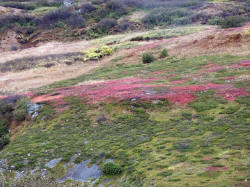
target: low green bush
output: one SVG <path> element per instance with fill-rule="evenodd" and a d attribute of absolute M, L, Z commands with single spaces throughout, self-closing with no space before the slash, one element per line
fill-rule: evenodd
<path fill-rule="evenodd" d="M 222 28 L 226 28 L 237 27 L 243 26 L 241 25 L 245 22 L 245 18 L 241 16 L 230 16 L 228 17 L 227 17 L 223 20 L 222 21 L 220 24 Z"/>
<path fill-rule="evenodd" d="M 120 166 L 119 166 L 113 162 L 108 162 L 104 164 L 103 170 L 104 174 L 109 175 L 117 175 L 121 174 L 122 170 L 121 170 Z"/>
<path fill-rule="evenodd" d="M 25 98 L 21 98 L 21 99 L 17 101 L 17 106 L 14 112 L 13 113 L 14 118 L 15 120 L 20 122 L 25 120 L 26 117 L 28 113 L 27 110 L 27 105 L 29 101 Z"/>
<path fill-rule="evenodd" d="M 142 57 L 142 61 L 144 64 L 151 63 L 156 60 L 155 59 L 155 58 L 152 53 L 144 53 Z"/>
<path fill-rule="evenodd" d="M 243 16 L 228 16 L 224 18 L 220 17 L 216 17 L 212 18 L 209 20 L 209 24 L 214 25 L 218 25 L 222 27 L 222 28 L 226 28 L 239 27 L 243 25 L 243 23 L 247 21 Z"/>
<path fill-rule="evenodd" d="M 161 52 L 159 57 L 162 58 L 164 58 L 168 56 L 168 51 L 165 49 L 164 48 Z"/>
<path fill-rule="evenodd" d="M 6 136 L 1 136 L 0 139 L 0 149 L 1 151 L 4 147 L 4 146 L 8 144 L 10 140 L 8 135 L 4 135 Z"/>
<path fill-rule="evenodd" d="M 188 11 L 181 9 L 175 9 L 163 8 L 160 8 L 152 10 L 148 15 L 146 15 L 142 20 L 144 24 L 151 26 L 157 25 L 161 25 L 168 24 L 166 25 L 179 24 L 186 24 L 190 22 L 189 19 L 191 19 L 191 15 L 190 11 Z"/>
<path fill-rule="evenodd" d="M 4 114 L 7 113 L 11 112 L 13 109 L 13 105 L 6 103 L 2 101 L 0 101 L 0 112 Z"/>
<path fill-rule="evenodd" d="M 8 120 L 4 119 L 0 119 L 0 137 L 1 137 L 7 133 L 8 133 L 8 122 L 9 124 Z M 0 118 L 3 118 L 3 116 L 0 116 Z"/>
<path fill-rule="evenodd" d="M 27 113 L 27 111 L 23 109 L 18 109 L 14 111 L 13 114 L 15 120 L 19 122 L 24 121 L 26 117 Z"/>
<path fill-rule="evenodd" d="M 101 20 L 96 26 L 97 33 L 98 31 L 100 34 L 103 33 L 108 33 L 110 30 L 111 29 L 117 25 L 117 20 L 110 18 L 105 18 Z"/>

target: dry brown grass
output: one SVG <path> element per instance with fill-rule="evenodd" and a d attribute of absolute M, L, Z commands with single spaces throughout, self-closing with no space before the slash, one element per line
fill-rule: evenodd
<path fill-rule="evenodd" d="M 36 88 L 50 84 L 56 81 L 62 80 L 69 79 L 82 74 L 87 73 L 91 70 L 99 66 L 101 64 L 97 62 L 94 63 L 88 64 L 77 64 L 70 66 L 63 65 L 51 67 L 52 68 L 43 68 L 31 69 L 26 71 L 18 72 L 12 72 L 4 73 L 0 74 L 0 91 L 3 92 L 7 92 L 20 93 L 32 88 Z"/>

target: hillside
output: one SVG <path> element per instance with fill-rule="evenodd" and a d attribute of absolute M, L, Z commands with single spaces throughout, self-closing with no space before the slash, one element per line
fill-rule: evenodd
<path fill-rule="evenodd" d="M 0 2 L 0 172 L 0 186 L 37 186 L 41 187 L 74 186 L 120 186 L 124 187 L 145 186 L 168 187 L 191 186 L 249 186 L 249 168 L 250 80 L 250 42 L 249 1 L 185 0 L 178 1 L 166 0 L 34 0 L 9 1 L 5 0 Z"/>

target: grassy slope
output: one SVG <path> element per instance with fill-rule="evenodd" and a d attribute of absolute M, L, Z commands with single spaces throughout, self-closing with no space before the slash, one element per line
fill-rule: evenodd
<path fill-rule="evenodd" d="M 39 162 L 43 168 L 46 160 L 63 157 L 62 163 L 67 162 L 76 153 L 81 153 L 76 162 L 82 161 L 91 158 L 93 163 L 99 160 L 102 165 L 104 158 L 113 158 L 122 168 L 123 174 L 110 182 L 116 184 L 146 186 L 150 184 L 157 186 L 204 186 L 232 186 L 236 184 L 244 184 L 249 172 L 249 131 L 248 127 L 249 121 L 249 96 L 240 97 L 235 101 L 229 102 L 210 91 L 196 92 L 197 99 L 191 103 L 185 106 L 170 104 L 166 101 L 156 103 L 150 102 L 135 102 L 126 101 L 118 103 L 102 103 L 89 106 L 86 101 L 71 97 L 66 99 L 72 108 L 60 114 L 54 114 L 51 106 L 45 106 L 38 119 L 15 135 L 14 139 L 2 152 L 1 158 L 9 158 L 9 165 L 15 165 L 17 170 L 26 167 L 34 167 Z M 205 56 L 188 59 L 176 60 L 170 59 L 162 60 L 146 65 L 114 65 L 96 70 L 93 74 L 81 76 L 71 80 L 58 83 L 50 87 L 68 86 L 85 80 L 102 79 L 108 78 L 113 79 L 141 74 L 146 71 L 154 71 L 174 69 L 171 73 L 177 74 L 175 78 L 166 81 L 179 80 L 199 71 L 203 66 L 212 62 L 225 66 L 249 59 L 249 57 L 223 56 Z M 233 76 L 238 77 L 249 74 L 248 67 L 240 69 L 225 69 L 202 75 L 203 79 L 194 79 L 182 84 L 186 85 L 195 84 L 200 85 L 209 82 L 228 84 L 233 84 L 237 87 L 247 87 L 246 82 L 240 79 L 230 80 L 221 80 L 220 78 Z M 52 173 L 63 174 L 62 168 L 58 167 Z M 106 120 L 98 123 L 98 119 L 103 119 L 99 116 L 105 116 Z M 28 166 L 23 164 L 24 158 L 29 160 Z M 100 182 L 110 177 L 103 175 Z M 48 116 L 47 120 L 42 120 L 42 116 Z M 149 76 L 144 74 L 145 78 Z M 31 156 L 27 157 L 29 152 Z M 161 84 L 165 82 L 157 82 Z"/>

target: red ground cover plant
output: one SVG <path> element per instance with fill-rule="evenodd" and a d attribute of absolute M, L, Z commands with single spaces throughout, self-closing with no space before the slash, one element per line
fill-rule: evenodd
<path fill-rule="evenodd" d="M 250 60 L 243 60 L 241 61 L 242 65 L 243 66 L 250 66 Z"/>
<path fill-rule="evenodd" d="M 8 97 L 6 96 L 1 96 L 0 94 L 0 99 L 4 99 Z"/>
<path fill-rule="evenodd" d="M 207 73 L 211 72 L 215 72 L 224 68 L 223 66 L 214 64 L 212 63 L 208 64 L 203 66 L 201 71 L 199 72 L 202 73 L 206 73 L 207 71 Z"/>
<path fill-rule="evenodd" d="M 224 99 L 228 100 L 229 101 L 233 101 L 239 96 L 250 95 L 250 93 L 245 91 L 245 89 L 243 88 L 230 88 L 232 89 L 222 90 L 218 90 L 216 93 L 221 96 L 225 98 Z"/>
<path fill-rule="evenodd" d="M 202 67 L 202 70 L 194 74 L 186 74 L 184 79 L 171 81 L 168 83 L 159 84 L 159 81 L 165 81 L 178 75 L 169 73 L 172 70 L 163 70 L 152 72 L 148 72 L 149 77 L 147 77 L 143 74 L 139 74 L 137 77 L 125 78 L 114 80 L 110 80 L 102 82 L 77 86 L 73 86 L 60 88 L 50 91 L 51 94 L 38 95 L 34 93 L 30 92 L 24 95 L 31 98 L 33 102 L 39 103 L 46 102 L 52 102 L 58 110 L 63 109 L 68 106 L 63 100 L 65 97 L 72 96 L 85 98 L 89 103 L 97 103 L 101 101 L 109 102 L 110 101 L 115 101 L 126 100 L 135 98 L 143 100 L 168 99 L 169 103 L 176 103 L 184 105 L 196 99 L 195 92 L 210 90 L 215 90 L 216 94 L 229 101 L 234 101 L 239 96 L 249 95 L 245 88 L 236 88 L 231 84 L 222 84 L 208 83 L 193 85 L 180 86 L 179 84 L 185 83 L 193 78 L 202 78 L 203 71 L 210 72 L 216 71 L 225 67 L 211 63 Z M 231 65 L 225 68 L 242 68 L 248 66 L 249 61 L 240 61 L 239 63 Z M 235 77 L 225 77 L 220 80 L 231 80 Z M 5 96 L 0 96 L 0 99 L 7 97 Z M 151 75 L 155 75 L 152 78 Z"/>
<path fill-rule="evenodd" d="M 232 65 L 231 68 L 239 69 L 242 68 L 246 67 L 250 68 L 247 66 L 250 66 L 250 61 L 248 60 L 243 60 L 238 63 Z"/>
<path fill-rule="evenodd" d="M 236 78 L 234 77 L 223 77 L 225 78 L 221 78 L 221 80 L 232 80 Z"/>
<path fill-rule="evenodd" d="M 187 80 L 172 81 L 171 84 L 152 84 L 159 79 L 155 78 L 142 79 L 140 78 L 124 78 L 126 79 L 113 80 L 100 83 L 85 85 L 60 88 L 51 94 L 33 97 L 32 102 L 44 102 L 49 101 L 58 102 L 65 97 L 70 96 L 82 97 L 87 99 L 91 103 L 96 103 L 102 101 L 107 101 L 111 99 L 111 97 L 113 101 L 125 100 L 135 98 L 145 100 L 168 99 L 170 103 L 178 103 L 184 105 L 192 101 L 196 98 L 194 95 L 195 92 L 210 90 L 215 90 L 217 94 L 221 96 L 230 101 L 234 101 L 236 97 L 250 94 L 243 88 L 234 88 L 233 85 L 227 84 L 219 84 L 209 83 L 202 85 L 175 86 L 172 85 L 176 84 L 180 84 L 187 81 Z"/>

